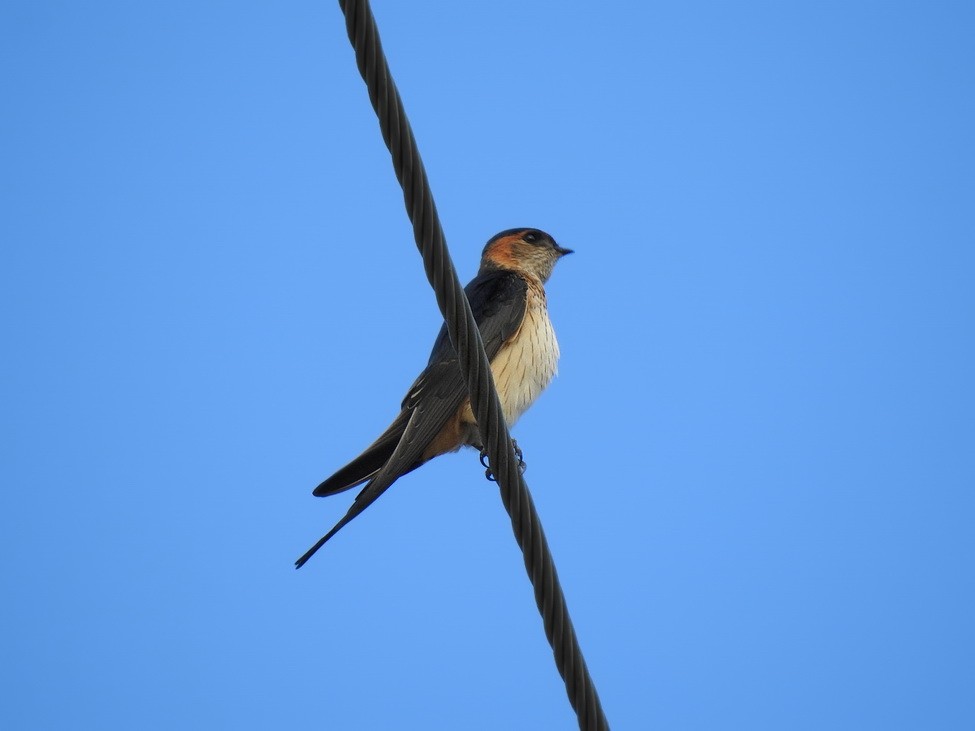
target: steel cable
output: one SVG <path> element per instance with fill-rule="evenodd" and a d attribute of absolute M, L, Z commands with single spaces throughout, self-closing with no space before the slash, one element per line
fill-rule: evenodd
<path fill-rule="evenodd" d="M 501 407 L 484 347 L 469 304 L 446 247 L 445 238 L 417 145 L 382 49 L 377 27 L 368 0 L 340 0 L 350 41 L 354 47 L 358 68 L 367 86 L 370 100 L 379 120 L 383 138 L 391 154 L 394 171 L 403 191 L 407 213 L 413 226 L 415 241 L 468 385 L 473 413 L 517 541 L 522 552 L 544 628 L 581 730 L 606 731 L 609 725 L 579 646 L 545 536 L 532 499 L 522 475 Z"/>

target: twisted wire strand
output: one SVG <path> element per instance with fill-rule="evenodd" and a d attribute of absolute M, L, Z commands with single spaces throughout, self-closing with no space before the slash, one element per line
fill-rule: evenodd
<path fill-rule="evenodd" d="M 339 0 L 360 73 L 367 86 L 370 101 L 377 115 L 384 141 L 390 151 L 395 174 L 403 190 L 405 204 L 428 279 L 432 287 L 470 391 L 472 410 L 518 544 L 521 549 L 548 640 L 580 728 L 586 731 L 608 731 L 608 724 L 573 628 L 553 561 L 535 506 L 519 467 L 480 334 L 446 246 L 444 234 L 416 142 L 382 48 L 375 20 L 368 0 Z"/>

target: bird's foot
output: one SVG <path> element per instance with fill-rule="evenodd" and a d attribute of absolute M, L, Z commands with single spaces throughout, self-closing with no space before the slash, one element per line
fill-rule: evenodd
<path fill-rule="evenodd" d="M 489 464 L 489 456 L 487 450 L 482 447 L 480 451 L 480 461 L 483 467 L 485 467 L 485 478 L 490 481 L 496 481 Z"/>
<path fill-rule="evenodd" d="M 523 453 L 516 440 L 513 439 L 512 442 L 515 454 L 518 459 L 518 466 L 519 470 L 522 474 L 526 471 L 527 465 L 523 458 Z"/>
<path fill-rule="evenodd" d="M 490 481 L 497 481 L 489 463 L 489 456 L 487 450 L 483 448 L 480 451 L 480 462 L 485 468 L 485 477 Z M 523 458 L 523 453 L 516 440 L 512 440 L 514 451 L 518 461 L 518 468 L 521 473 L 526 472 L 527 466 Z"/>

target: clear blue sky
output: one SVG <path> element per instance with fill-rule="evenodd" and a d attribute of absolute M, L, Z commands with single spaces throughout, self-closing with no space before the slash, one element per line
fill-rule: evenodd
<path fill-rule="evenodd" d="M 975 10 L 965 2 L 726 3 L 375 2 L 385 47 L 420 143 L 458 271 L 469 280 L 485 239 L 504 227 L 539 226 L 578 252 L 557 268 L 548 295 L 563 354 L 558 379 L 515 429 L 583 648 L 615 729 L 975 729 Z M 440 321 L 336 2 L 19 2 L 0 7 L 0 320 L 2 324 L 0 548 L 3 596 L 0 726 L 6 729 L 563 729 L 574 723 L 500 499 L 471 452 L 448 456 L 403 479 L 298 573 L 291 563 L 346 510 L 351 495 L 315 500 L 309 491 L 385 428 L 427 356 Z"/>

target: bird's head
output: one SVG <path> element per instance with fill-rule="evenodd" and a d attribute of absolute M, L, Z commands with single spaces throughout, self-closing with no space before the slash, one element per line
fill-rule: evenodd
<path fill-rule="evenodd" d="M 550 235 L 540 230 L 531 228 L 516 228 L 500 232 L 488 241 L 483 251 L 481 263 L 481 271 L 488 269 L 507 269 L 529 274 L 537 278 L 543 283 L 548 280 L 557 261 L 565 255 L 572 253 L 571 249 L 560 247 Z"/>

